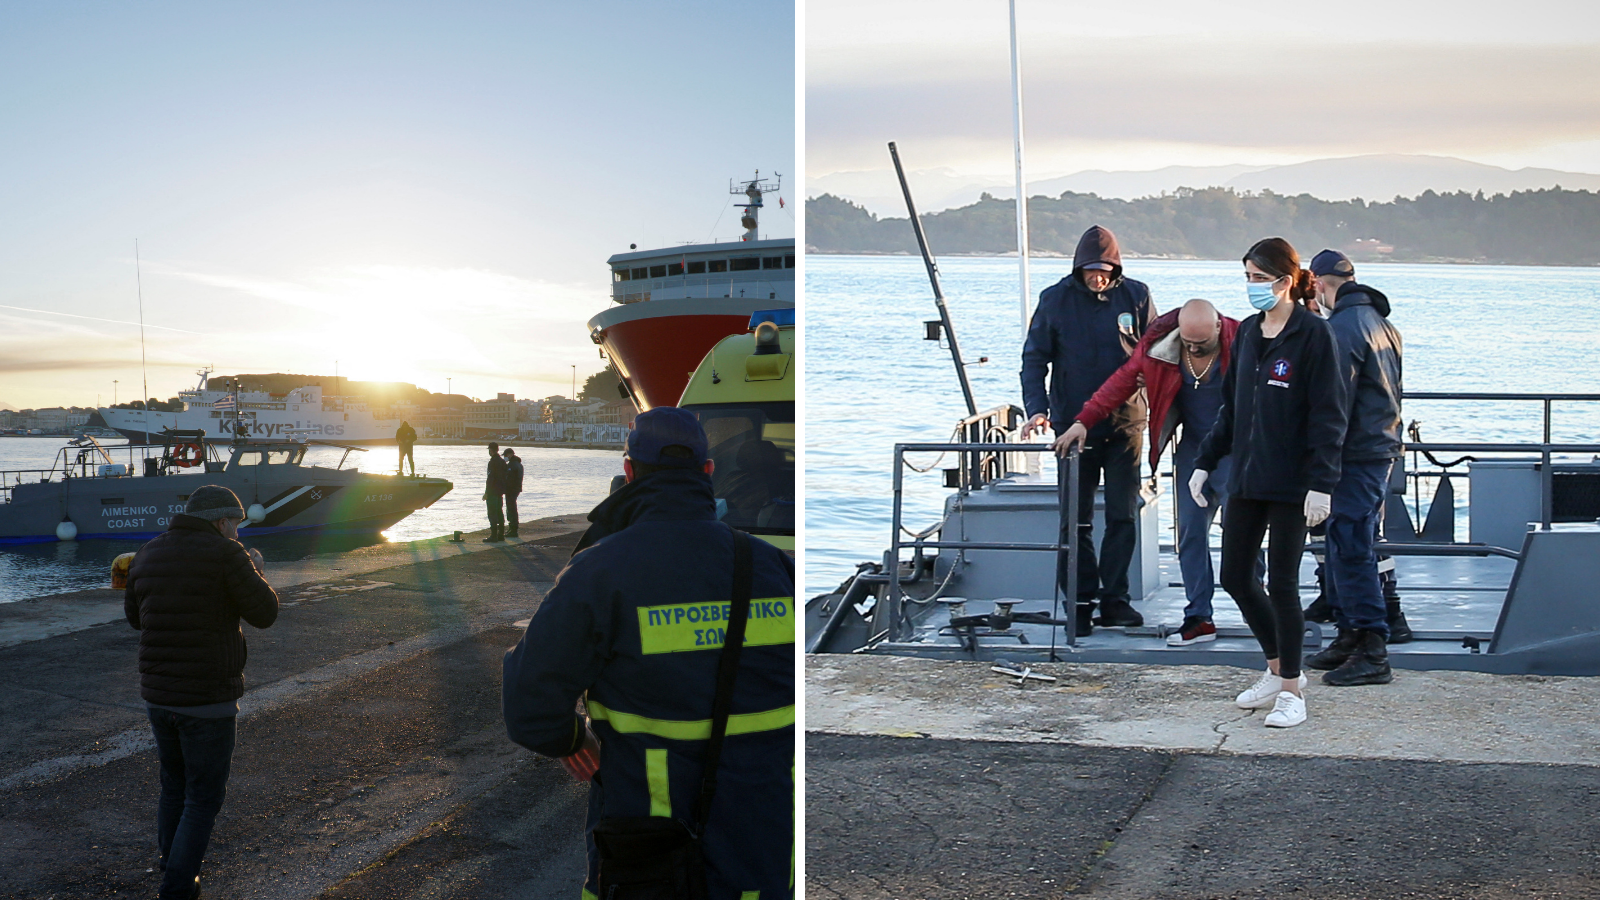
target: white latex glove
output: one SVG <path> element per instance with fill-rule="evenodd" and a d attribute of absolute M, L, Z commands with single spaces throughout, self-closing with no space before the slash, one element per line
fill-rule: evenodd
<path fill-rule="evenodd" d="M 1209 478 L 1209 472 L 1198 468 L 1193 471 L 1188 486 L 1191 496 L 1197 505 L 1202 508 L 1208 507 L 1209 503 L 1204 494 L 1203 489 Z"/>
<path fill-rule="evenodd" d="M 1321 523 L 1329 516 L 1331 508 L 1331 498 L 1330 494 L 1313 491 L 1309 491 L 1306 496 L 1304 510 L 1306 520 L 1308 528 L 1313 527 Z"/>

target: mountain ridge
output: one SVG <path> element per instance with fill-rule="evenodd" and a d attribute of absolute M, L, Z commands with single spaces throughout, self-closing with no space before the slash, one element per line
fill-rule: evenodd
<path fill-rule="evenodd" d="M 1107 199 L 1131 200 L 1173 193 L 1182 188 L 1220 187 L 1255 193 L 1265 190 L 1287 195 L 1309 194 L 1320 199 L 1386 201 L 1399 197 L 1413 199 L 1431 190 L 1437 193 L 1501 194 L 1555 187 L 1600 191 L 1600 175 L 1534 167 L 1511 169 L 1445 156 L 1418 154 L 1372 154 L 1314 160 L 1275 166 L 1171 166 L 1141 171 L 1086 170 L 1063 176 L 1030 180 L 1028 196 L 1058 197 L 1064 192 L 1092 194 Z M 1011 199 L 1013 183 L 963 176 L 948 167 L 910 172 L 907 176 L 920 211 L 934 212 L 970 205 L 986 193 L 1000 199 Z M 806 180 L 807 199 L 827 193 L 855 203 L 880 216 L 904 215 L 904 202 L 892 169 L 843 172 Z"/>

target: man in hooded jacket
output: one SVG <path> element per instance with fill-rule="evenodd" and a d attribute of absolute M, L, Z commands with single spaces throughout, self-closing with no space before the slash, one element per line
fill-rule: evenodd
<path fill-rule="evenodd" d="M 1380 581 L 1376 547 L 1392 465 L 1401 455 L 1402 342 L 1399 332 L 1389 323 L 1390 303 L 1382 292 L 1356 282 L 1353 263 L 1339 251 L 1324 250 L 1313 259 L 1310 268 L 1338 345 L 1340 374 L 1346 386 L 1348 429 L 1343 443 L 1340 480 L 1333 492 L 1326 528 L 1325 592 L 1336 617 L 1338 636 L 1327 649 L 1305 660 L 1309 668 L 1329 670 L 1322 681 L 1335 686 L 1388 683 L 1393 679 L 1385 645 L 1390 635 L 1391 616 Z"/>
<path fill-rule="evenodd" d="M 600 750 L 599 769 L 590 786 L 588 823 L 589 870 L 583 900 L 597 897 L 600 861 L 592 833 L 601 817 L 664 816 L 701 829 L 710 898 L 793 898 L 794 808 L 795 609 L 792 561 L 780 549 L 744 535 L 753 549 L 751 603 L 713 802 L 705 822 L 694 821 L 723 635 L 719 623 L 731 599 L 735 531 L 717 520 L 705 434 L 692 412 L 661 406 L 640 415 L 629 435 L 624 465 L 628 483 L 590 512 L 591 527 L 504 662 L 503 715 L 511 740 L 541 755 L 570 759 Z M 579 696 L 586 696 L 588 720 L 573 711 Z"/>
<path fill-rule="evenodd" d="M 1124 277 L 1118 243 L 1111 231 L 1096 224 L 1081 236 L 1070 275 L 1043 291 L 1031 321 L 1022 356 L 1021 383 L 1027 419 L 1022 435 L 1024 439 L 1048 425 L 1060 436 L 1064 434 L 1086 402 L 1132 355 L 1154 314 L 1147 285 Z M 1146 417 L 1143 390 L 1136 392 L 1110 416 L 1089 429 L 1081 456 L 1078 521 L 1079 587 L 1077 599 L 1079 635 L 1087 634 L 1096 599 L 1100 601 L 1099 625 L 1139 626 L 1144 618 L 1130 606 L 1128 574 L 1137 539 L 1135 517 L 1138 498 L 1139 452 Z M 1091 539 L 1095 496 L 1103 476 L 1105 485 L 1105 526 L 1098 559 Z M 1073 539 L 1063 533 L 1062 542 Z"/>

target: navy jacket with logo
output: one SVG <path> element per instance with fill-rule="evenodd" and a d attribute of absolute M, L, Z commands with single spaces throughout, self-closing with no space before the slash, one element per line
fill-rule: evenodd
<path fill-rule="evenodd" d="M 618 490 L 591 513 L 592 526 L 504 662 L 503 713 L 510 739 L 544 756 L 568 756 L 581 746 L 582 718 L 573 711 L 578 698 L 587 692 L 587 710 L 602 748 L 600 774 L 590 788 L 589 831 L 601 816 L 666 816 L 691 820 L 701 781 L 701 759 L 709 733 L 715 677 L 732 591 L 733 531 L 716 520 L 711 479 L 698 471 L 659 471 Z M 754 538 L 752 603 L 715 794 L 703 840 L 713 898 L 733 900 L 755 890 L 763 900 L 793 897 L 794 812 L 795 626 L 793 564 L 783 552 Z M 591 838 L 585 900 L 596 891 L 597 859 Z"/>
<path fill-rule="evenodd" d="M 1402 343 L 1400 333 L 1387 321 L 1391 306 L 1383 292 L 1351 281 L 1339 287 L 1329 319 L 1341 353 L 1342 371 L 1347 387 L 1348 430 L 1343 447 L 1343 459 L 1348 462 L 1372 462 L 1398 459 L 1402 454 Z"/>
<path fill-rule="evenodd" d="M 1309 490 L 1332 494 L 1341 474 L 1341 448 L 1347 425 L 1346 386 L 1340 375 L 1338 347 L 1328 322 L 1297 304 L 1281 332 L 1274 339 L 1263 338 L 1261 327 L 1264 314 L 1253 315 L 1240 325 L 1234 344 L 1235 362 L 1225 373 L 1224 404 L 1213 429 L 1202 442 L 1195 467 L 1212 472 L 1220 459 L 1232 453 L 1234 459 L 1228 493 L 1250 499 L 1301 503 Z"/>
<path fill-rule="evenodd" d="M 1147 285 L 1123 276 L 1120 251 L 1110 231 L 1095 225 L 1079 241 L 1072 274 L 1042 292 L 1024 343 L 1020 378 L 1026 416 L 1046 414 L 1057 433 L 1067 430 L 1080 410 L 1108 378 L 1128 360 L 1154 315 Z M 1119 424 L 1136 436 L 1145 418 L 1142 395 L 1136 395 L 1124 409 L 1123 422 L 1108 417 L 1089 431 L 1089 441 L 1097 443 L 1110 438 Z M 1082 266 L 1095 262 L 1113 264 L 1111 285 L 1102 293 L 1092 293 L 1082 280 Z"/>

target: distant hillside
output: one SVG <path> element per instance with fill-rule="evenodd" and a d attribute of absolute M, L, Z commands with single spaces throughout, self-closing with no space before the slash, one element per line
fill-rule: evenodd
<path fill-rule="evenodd" d="M 208 389 L 224 390 L 232 379 L 239 379 L 242 389 L 283 393 L 305 386 L 320 385 L 325 394 L 342 394 L 364 398 L 368 403 L 379 406 L 387 406 L 396 403 L 413 403 L 423 407 L 446 406 L 464 406 L 468 400 L 465 396 L 437 394 L 409 383 L 356 381 L 333 376 L 316 376 L 280 373 L 264 374 L 244 374 L 233 376 L 214 376 L 208 379 Z"/>
<path fill-rule="evenodd" d="M 1058 196 L 1065 192 L 1093 194 L 1103 198 L 1137 199 L 1175 192 L 1181 188 L 1230 187 L 1242 192 L 1272 191 L 1284 195 L 1309 194 L 1323 199 L 1385 201 L 1400 197 L 1414 198 L 1430 190 L 1436 193 L 1509 193 L 1556 187 L 1600 192 L 1600 175 L 1534 168 L 1510 169 L 1448 157 L 1421 155 L 1384 154 L 1314 160 L 1296 164 L 1269 166 L 1172 166 L 1146 171 L 1086 170 L 1063 176 L 1035 178 L 1028 183 L 1029 195 Z M 913 170 L 908 176 L 920 210 L 934 211 L 972 204 L 985 192 L 1005 199 L 1014 195 L 1012 179 L 977 179 L 946 169 Z M 852 201 L 879 215 L 903 215 L 904 203 L 894 171 L 887 167 L 877 170 L 835 173 L 806 181 L 809 197 L 829 193 Z"/>
<path fill-rule="evenodd" d="M 1503 195 L 1425 193 L 1417 198 L 1378 203 L 1321 200 L 1308 195 L 1244 194 L 1231 189 L 1213 188 L 1129 201 L 1068 192 L 1056 198 L 1038 197 L 1029 200 L 1030 243 L 1034 254 L 1071 256 L 1081 232 L 1095 223 L 1113 229 L 1129 256 L 1236 259 L 1258 238 L 1279 235 L 1308 252 L 1334 246 L 1361 257 L 1412 261 L 1449 260 L 1541 265 L 1591 265 L 1600 263 L 1600 193 L 1559 189 L 1526 191 Z M 860 206 L 829 194 L 806 201 L 807 253 L 916 253 L 914 236 L 906 218 L 880 218 Z M 920 217 L 936 254 L 1002 254 L 1015 252 L 1015 203 L 987 196 L 972 205 Z"/>

